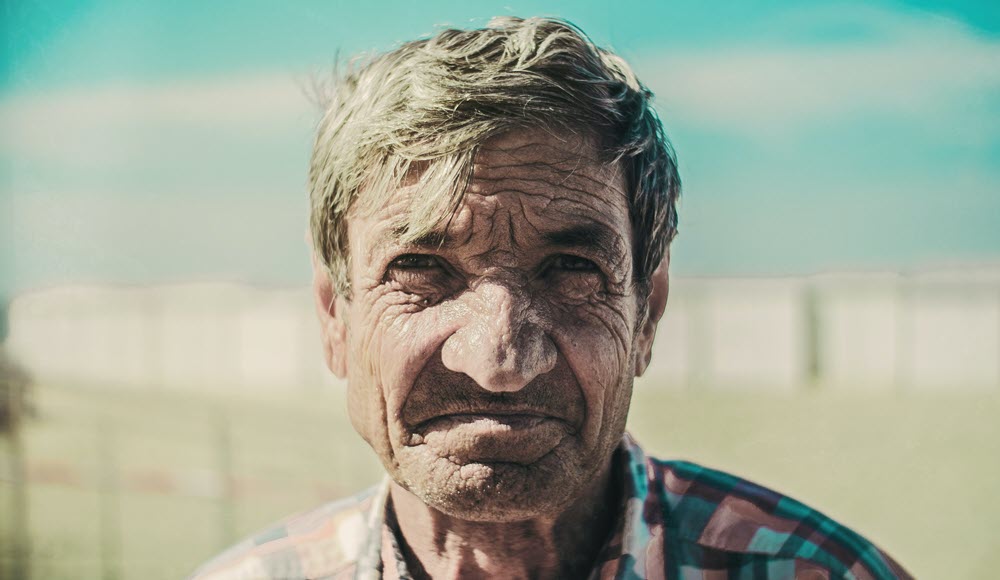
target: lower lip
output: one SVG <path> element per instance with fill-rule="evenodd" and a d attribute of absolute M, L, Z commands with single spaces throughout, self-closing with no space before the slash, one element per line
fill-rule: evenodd
<path fill-rule="evenodd" d="M 481 414 L 461 414 L 444 416 L 431 420 L 419 429 L 424 444 L 432 448 L 437 455 L 465 461 L 486 462 L 505 462 L 527 464 L 532 463 L 552 451 L 570 431 L 565 421 L 550 417 L 520 414 L 499 415 Z"/>

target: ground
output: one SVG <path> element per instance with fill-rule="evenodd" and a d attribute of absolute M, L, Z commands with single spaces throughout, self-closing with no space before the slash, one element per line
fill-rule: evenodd
<path fill-rule="evenodd" d="M 377 480 L 380 468 L 344 416 L 342 391 L 334 387 L 289 390 L 268 395 L 246 394 L 224 396 L 183 391 L 125 391 L 82 386 L 39 385 L 36 394 L 37 417 L 25 428 L 24 439 L 30 484 L 28 488 L 32 578 L 178 578 L 228 543 L 280 517 L 357 490 Z M 629 428 L 648 451 L 660 457 L 686 459 L 735 473 L 796 497 L 863 533 L 902 562 L 919 578 L 992 578 L 1000 566 L 994 522 L 1000 521 L 1000 421 L 1000 393 L 962 394 L 835 392 L 803 387 L 798 394 L 677 388 L 663 385 L 654 376 L 637 384 Z M 16 493 L 11 481 L 9 445 L 5 445 L 0 493 L 0 547 L 5 545 L 0 577 L 12 577 L 14 534 L 9 507 Z"/>

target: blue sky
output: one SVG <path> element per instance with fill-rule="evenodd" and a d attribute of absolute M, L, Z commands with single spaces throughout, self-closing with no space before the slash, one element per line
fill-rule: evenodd
<path fill-rule="evenodd" d="M 394 43 L 433 32 L 438 25 L 483 24 L 492 14 L 555 15 L 567 18 L 628 58 L 654 92 L 679 158 L 685 186 L 679 239 L 674 250 L 674 273 L 691 275 L 798 274 L 837 269 L 906 269 L 1000 261 L 1000 4 L 993 2 L 728 2 L 286 2 L 4 2 L 1 29 L 5 37 L 0 100 L 0 196 L 0 294 L 65 283 L 136 283 L 221 279 L 280 285 L 305 284 L 308 268 L 304 242 L 306 165 L 315 113 L 302 88 L 341 56 L 393 47 Z"/>

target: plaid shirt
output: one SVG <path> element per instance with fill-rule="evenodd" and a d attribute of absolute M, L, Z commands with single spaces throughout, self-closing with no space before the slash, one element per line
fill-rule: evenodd
<path fill-rule="evenodd" d="M 589 578 L 594 579 L 808 579 L 888 579 L 911 578 L 898 564 L 861 536 L 805 505 L 745 480 L 690 463 L 649 459 L 628 434 L 624 436 L 615 463 L 622 466 L 623 496 L 614 533 L 605 544 Z M 388 480 L 360 494 L 293 517 L 237 545 L 196 571 L 192 578 L 200 580 L 269 579 L 375 579 L 384 575 L 410 578 L 391 510 L 387 510 L 388 485 Z"/>

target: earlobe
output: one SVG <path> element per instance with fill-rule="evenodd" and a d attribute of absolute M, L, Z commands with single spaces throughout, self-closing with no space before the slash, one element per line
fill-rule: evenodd
<path fill-rule="evenodd" d="M 313 271 L 313 292 L 317 315 L 319 321 L 325 361 L 331 372 L 339 378 L 343 379 L 347 376 L 346 302 L 342 297 L 338 296 L 334 287 L 332 278 L 327 269 L 320 261 L 314 253 L 312 257 Z"/>
<path fill-rule="evenodd" d="M 669 264 L 670 258 L 669 247 L 664 257 L 651 278 L 651 289 L 647 304 L 647 315 L 639 331 L 636 343 L 635 370 L 635 377 L 641 377 L 651 361 L 653 344 L 657 326 L 664 313 L 669 292 Z"/>

